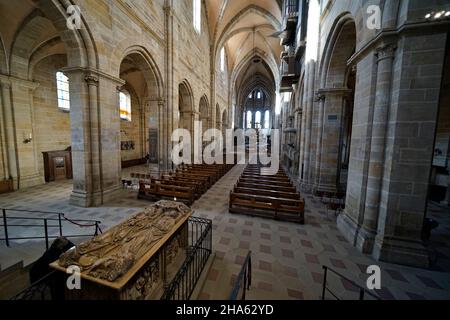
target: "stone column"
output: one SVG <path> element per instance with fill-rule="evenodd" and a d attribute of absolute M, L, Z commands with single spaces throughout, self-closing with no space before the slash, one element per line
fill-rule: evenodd
<path fill-rule="evenodd" d="M 447 33 L 443 32 L 423 33 L 421 29 L 416 32 L 409 32 L 401 36 L 398 42 L 396 57 L 393 65 L 391 99 L 385 143 L 385 154 L 377 228 L 373 256 L 378 260 L 427 268 L 429 264 L 428 254 L 422 243 L 421 236 L 426 209 L 430 174 L 432 161 L 440 94 L 446 49 Z"/>
<path fill-rule="evenodd" d="M 166 76 L 165 101 L 160 104 L 159 105 L 162 122 L 160 122 L 163 132 L 160 142 L 164 151 L 158 156 L 163 157 L 163 162 L 160 158 L 160 169 L 169 170 L 173 168 L 173 165 L 171 157 L 171 152 L 174 144 L 171 141 L 171 137 L 172 133 L 175 128 L 175 123 L 174 119 L 178 106 L 178 100 L 174 103 L 175 92 L 178 91 L 178 86 L 174 86 L 174 21 L 173 0 L 164 0 L 165 24 L 165 38 L 166 42 L 165 55 L 165 74 Z"/>
<path fill-rule="evenodd" d="M 16 142 L 16 159 L 18 177 L 17 182 L 17 188 L 21 189 L 38 185 L 44 184 L 44 177 L 39 172 L 34 130 L 33 111 L 33 92 L 39 85 L 38 83 L 26 80 L 15 78 L 11 78 L 11 85 L 10 95 L 13 118 L 6 121 L 12 120 L 11 124 L 15 127 L 10 129 L 14 130 Z M 31 136 L 31 141 L 24 141 Z M 10 148 L 13 146 L 9 144 Z M 11 125 L 8 123 L 8 127 Z"/>
<path fill-rule="evenodd" d="M 311 179 L 312 165 L 313 165 L 311 156 L 312 124 L 313 117 L 314 95 L 315 67 L 315 61 L 310 61 L 307 65 L 307 71 L 305 75 L 306 82 L 305 95 L 305 104 L 304 102 L 305 109 L 304 116 L 305 120 L 303 133 L 304 131 L 303 163 L 303 174 L 302 187 L 307 190 L 311 190 Z M 302 166 L 302 163 L 299 165 Z"/>
<path fill-rule="evenodd" d="M 120 186 L 121 170 L 120 137 L 119 95 L 118 86 L 124 85 L 124 81 L 96 71 L 89 71 L 79 68 L 67 68 L 63 71 L 68 75 L 71 87 L 71 112 L 72 148 L 74 187 L 71 197 L 71 204 L 86 207 L 99 206 L 116 196 L 116 192 Z"/>
<path fill-rule="evenodd" d="M 0 81 L 0 153 L 1 173 L 0 179 L 1 181 L 10 179 L 10 176 L 8 166 L 8 153 L 6 139 L 6 131 L 5 126 L 6 124 L 4 118 L 4 105 L 3 100 L 2 85 Z"/>
<path fill-rule="evenodd" d="M 333 192 L 337 192 L 337 184 L 339 152 L 339 143 L 341 128 L 341 115 L 345 96 L 351 93 L 351 90 L 344 88 L 326 88 L 318 90 L 318 93 L 321 99 L 320 103 L 319 126 L 319 134 L 317 146 L 316 181 L 314 188 L 316 192 L 320 191 Z"/>
<path fill-rule="evenodd" d="M 168 148 L 165 146 L 172 146 L 170 141 L 171 137 L 167 135 L 168 129 L 167 130 L 168 124 L 168 116 L 166 110 L 166 104 L 164 100 L 159 100 L 158 103 L 158 148 L 159 168 L 160 172 L 164 171 L 169 169 L 169 158 L 170 152 L 168 155 Z"/>
<path fill-rule="evenodd" d="M 364 253 L 372 252 L 375 236 L 377 231 L 378 215 L 381 192 L 385 154 L 385 143 L 388 124 L 388 119 L 391 93 L 392 69 L 396 46 L 393 44 L 388 44 L 380 48 L 376 51 L 378 67 L 377 74 L 376 91 L 372 129 L 371 146 L 367 186 L 366 198 L 362 230 L 360 231 L 358 245 Z"/>

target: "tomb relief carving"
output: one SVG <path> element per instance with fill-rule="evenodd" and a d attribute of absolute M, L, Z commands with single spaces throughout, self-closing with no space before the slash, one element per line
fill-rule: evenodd
<path fill-rule="evenodd" d="M 89 241 L 85 242 L 62 255 L 58 261 L 59 266 L 66 268 L 73 265 L 80 267 L 82 273 L 92 277 L 113 282 L 118 279 L 129 271 L 135 263 L 154 247 L 164 236 L 170 232 L 179 221 L 192 213 L 191 209 L 183 204 L 171 201 L 160 201 L 128 220 L 114 227 L 104 234 L 95 237 Z"/>

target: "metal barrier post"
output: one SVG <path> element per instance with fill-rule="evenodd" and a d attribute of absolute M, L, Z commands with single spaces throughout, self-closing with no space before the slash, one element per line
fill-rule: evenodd
<path fill-rule="evenodd" d="M 10 246 L 9 241 L 8 233 L 7 220 L 6 213 L 6 209 L 2 209 L 3 220 L 4 226 L 5 240 L 7 248 L 8 247 Z"/>
<path fill-rule="evenodd" d="M 48 224 L 47 219 L 44 219 L 45 234 L 46 248 L 48 251 L 49 247 L 48 231 Z"/>
<path fill-rule="evenodd" d="M 59 224 L 59 232 L 61 237 L 63 236 L 62 229 L 62 222 L 61 215 L 59 212 L 58 216 Z"/>
<path fill-rule="evenodd" d="M 365 292 L 364 289 L 361 288 L 359 294 L 359 300 L 364 300 L 364 296 Z"/>
<path fill-rule="evenodd" d="M 328 270 L 327 267 L 323 266 L 324 272 L 323 286 L 322 291 L 322 300 L 325 300 L 326 289 L 327 273 Z"/>

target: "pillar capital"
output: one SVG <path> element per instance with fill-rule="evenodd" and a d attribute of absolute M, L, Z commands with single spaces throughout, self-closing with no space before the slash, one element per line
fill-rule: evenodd
<path fill-rule="evenodd" d="M 163 99 L 159 99 L 158 102 L 157 101 L 159 107 L 164 107 L 166 103 L 167 102 Z"/>
<path fill-rule="evenodd" d="M 80 73 L 84 74 L 84 77 L 88 84 L 92 84 L 94 83 L 89 83 L 89 81 L 99 82 L 100 80 L 101 79 L 110 81 L 116 84 L 116 86 L 121 86 L 125 85 L 126 82 L 123 80 L 107 73 L 95 68 L 87 67 L 68 67 L 61 69 L 61 71 L 66 74 L 73 74 Z"/>
<path fill-rule="evenodd" d="M 317 90 L 316 95 L 316 101 L 320 101 L 325 100 L 326 97 L 331 95 L 338 96 L 342 96 L 344 97 L 350 95 L 353 91 L 350 89 L 346 87 L 340 87 L 336 88 L 324 88 Z"/>
<path fill-rule="evenodd" d="M 320 102 L 325 100 L 325 95 L 323 93 L 317 92 L 316 92 L 314 97 L 314 101 L 316 102 Z"/>
<path fill-rule="evenodd" d="M 375 54 L 377 58 L 378 63 L 379 62 L 385 59 L 393 59 L 395 56 L 395 52 L 397 48 L 397 44 L 393 43 L 389 43 L 381 46 L 376 49 Z"/>
<path fill-rule="evenodd" d="M 86 75 L 84 79 L 86 79 L 85 80 L 89 86 L 98 86 L 99 82 L 99 78 L 94 75 L 90 74 L 88 75 Z M 117 87 L 118 89 L 119 91 L 119 87 Z"/>
<path fill-rule="evenodd" d="M 37 82 L 10 76 L 0 74 L 0 83 L 4 88 L 9 89 L 13 86 L 20 86 L 25 87 L 34 91 L 35 90 L 41 85 Z"/>

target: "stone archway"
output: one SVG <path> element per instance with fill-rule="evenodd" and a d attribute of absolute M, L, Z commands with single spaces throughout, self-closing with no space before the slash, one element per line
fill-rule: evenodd
<path fill-rule="evenodd" d="M 89 31 L 89 27 L 82 20 L 82 28 L 78 30 L 69 30 L 66 25 L 67 14 L 64 5 L 56 1 L 44 0 L 39 2 L 30 13 L 24 12 L 23 19 L 14 30 L 14 36 L 10 45 L 10 52 L 6 67 L 2 66 L 2 73 L 7 73 L 1 80 L 2 90 L 5 94 L 4 104 L 5 122 L 14 125 L 8 125 L 5 135 L 8 142 L 7 162 L 8 176 L 12 178 L 15 189 L 33 186 L 44 182 L 40 162 L 42 157 L 40 153 L 38 129 L 36 125 L 36 112 L 33 98 L 42 83 L 41 89 L 45 87 L 50 88 L 55 81 L 53 68 L 77 70 L 78 76 L 69 76 L 70 71 L 65 72 L 71 84 L 80 90 L 70 90 L 70 115 L 63 121 L 70 124 L 64 145 L 71 144 L 72 158 L 78 161 L 73 161 L 74 191 L 86 199 L 88 193 L 93 194 L 94 182 L 89 176 L 93 171 L 93 157 L 91 152 L 87 152 L 93 144 L 91 130 L 80 125 L 86 122 L 82 111 L 89 103 L 88 87 L 85 70 L 96 70 L 98 64 L 95 45 Z M 35 72 L 36 68 L 42 68 L 42 63 L 52 64 L 51 80 L 47 76 L 39 78 Z M 22 137 L 24 130 L 34 138 L 25 146 L 18 141 L 16 137 Z M 49 144 L 51 148 L 61 148 L 61 143 Z M 17 10 L 29 10 L 19 6 Z M 47 94 L 43 94 L 44 98 L 52 98 Z M 20 123 L 16 123 L 13 119 L 20 119 Z M 34 81 L 36 76 L 40 81 Z M 61 136 L 55 133 L 55 137 Z"/>
<path fill-rule="evenodd" d="M 129 95 L 131 106 L 131 112 L 128 118 L 120 114 L 121 146 L 121 155 L 122 167 L 131 161 L 135 162 L 146 157 L 148 155 L 150 163 L 158 165 L 159 145 L 159 133 L 158 84 L 156 76 L 148 63 L 138 50 L 128 54 L 122 61 L 120 65 L 120 78 L 125 81 L 124 86 L 120 88 L 120 94 L 124 99 Z"/>
<path fill-rule="evenodd" d="M 199 109 L 200 116 L 200 120 L 202 123 L 202 131 L 204 132 L 208 130 L 209 129 L 210 117 L 210 109 L 208 100 L 205 94 L 200 100 Z"/>
<path fill-rule="evenodd" d="M 179 113 L 179 123 L 178 127 L 184 129 L 188 130 L 191 134 L 192 137 L 193 135 L 194 124 L 193 126 L 194 118 L 194 112 L 193 95 L 191 87 L 188 81 L 184 80 L 179 86 L 179 109 L 178 107 Z"/>

